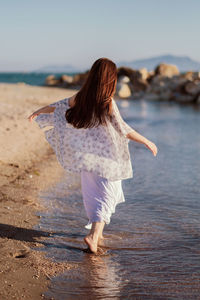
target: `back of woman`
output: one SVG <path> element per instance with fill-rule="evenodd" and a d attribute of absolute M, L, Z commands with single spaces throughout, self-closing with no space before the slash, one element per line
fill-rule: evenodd
<path fill-rule="evenodd" d="M 114 213 L 117 204 L 125 201 L 121 183 L 122 179 L 131 178 L 133 175 L 128 143 L 130 139 L 145 145 L 156 155 L 157 151 L 155 144 L 143 137 L 132 128 L 123 120 L 113 97 L 116 88 L 117 80 L 117 68 L 114 62 L 106 58 L 99 58 L 93 65 L 84 84 L 77 94 L 72 97 L 74 101 L 73 107 L 70 104 L 70 98 L 66 98 L 51 104 L 47 107 L 41 109 L 31 115 L 28 119 L 38 116 L 35 120 L 41 128 L 48 126 L 54 126 L 45 132 L 45 137 L 55 152 L 58 160 L 63 168 L 69 172 L 81 172 L 81 182 L 84 206 L 88 217 L 88 223 L 85 228 L 91 229 L 90 232 L 84 239 L 90 251 L 97 252 L 97 248 L 103 238 L 103 229 L 105 224 L 109 224 L 112 213 Z"/>

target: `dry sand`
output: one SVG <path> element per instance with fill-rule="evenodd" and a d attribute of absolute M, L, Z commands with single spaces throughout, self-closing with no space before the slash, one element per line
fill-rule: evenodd
<path fill-rule="evenodd" d="M 45 258 L 45 251 L 38 251 L 37 247 L 41 247 L 43 240 L 48 238 L 49 233 L 32 229 L 34 225 L 38 224 L 39 220 L 38 212 L 44 209 L 37 198 L 38 192 L 43 189 L 54 183 L 54 179 L 61 175 L 63 171 L 61 167 L 59 169 L 56 157 L 38 126 L 35 122 L 29 122 L 27 119 L 30 114 L 39 108 L 46 105 L 72 95 L 78 91 L 58 88 L 31 86 L 24 84 L 7 84 L 1 83 L 0 88 L 0 198 L 0 281 L 1 285 L 0 294 L 0 299 L 4 300 L 16 299 L 20 300 L 25 299 L 31 300 L 45 299 L 42 294 L 48 287 L 49 279 L 68 268 L 70 268 L 70 264 L 59 264 L 49 259 Z M 57 169 L 56 173 L 51 171 Z"/>

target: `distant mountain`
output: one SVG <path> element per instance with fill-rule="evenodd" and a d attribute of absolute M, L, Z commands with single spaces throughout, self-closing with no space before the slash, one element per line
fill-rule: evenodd
<path fill-rule="evenodd" d="M 117 63 L 116 62 L 117 67 L 126 66 L 134 69 L 147 68 L 148 71 L 154 70 L 157 65 L 161 63 L 173 64 L 177 66 L 180 72 L 190 71 L 200 71 L 200 62 L 191 59 L 190 57 L 186 56 L 178 56 L 167 54 L 168 55 L 157 56 L 144 59 L 135 60 L 131 61 L 121 61 Z M 48 65 L 35 70 L 33 70 L 33 72 L 40 73 L 67 73 L 65 74 L 74 73 L 81 73 L 86 71 L 86 69 L 78 68 L 77 68 L 70 64 L 61 64 L 59 65 Z"/>
<path fill-rule="evenodd" d="M 129 61 L 131 62 L 120 61 L 122 62 L 117 63 L 117 67 L 124 66 L 126 66 L 134 69 L 147 68 L 148 71 L 154 70 L 157 65 L 161 63 L 173 64 L 177 66 L 180 72 L 191 71 L 200 71 L 200 62 L 191 59 L 190 57 L 186 56 L 176 56 L 168 54 L 169 55 L 157 56 L 153 57 L 144 59 Z"/>
<path fill-rule="evenodd" d="M 33 72 L 40 73 L 78 73 L 82 72 L 82 70 L 75 67 L 73 65 L 67 64 L 66 65 L 62 64 L 63 65 L 53 65 L 45 66 L 33 71 Z"/>

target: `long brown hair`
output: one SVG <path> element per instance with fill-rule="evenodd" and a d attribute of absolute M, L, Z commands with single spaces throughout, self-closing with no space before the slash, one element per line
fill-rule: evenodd
<path fill-rule="evenodd" d="M 79 128 L 86 128 L 98 126 L 100 124 L 106 124 L 107 120 L 112 118 L 112 97 L 115 91 L 117 80 L 117 68 L 115 63 L 110 60 L 106 58 L 100 58 L 94 62 L 89 72 L 86 80 L 82 87 L 76 95 L 74 101 L 75 105 L 67 110 L 65 115 L 67 122 L 71 123 L 74 127 Z"/>

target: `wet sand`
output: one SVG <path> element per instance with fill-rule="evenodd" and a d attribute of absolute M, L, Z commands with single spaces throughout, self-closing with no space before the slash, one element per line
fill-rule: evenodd
<path fill-rule="evenodd" d="M 40 216 L 36 213 L 44 208 L 39 202 L 37 196 L 39 191 L 52 185 L 55 178 L 62 174 L 63 170 L 58 167 L 58 163 L 54 153 L 44 138 L 41 130 L 35 122 L 30 123 L 27 118 L 31 113 L 41 107 L 74 94 L 76 90 L 68 90 L 60 88 L 55 88 L 32 86 L 24 84 L 8 84 L 0 83 L 0 124 L 1 128 L 0 135 L 1 144 L 0 159 L 0 246 L 0 280 L 1 284 L 0 297 L 1 300 L 20 299 L 44 299 L 43 293 L 47 288 L 51 277 L 71 267 L 68 263 L 58 263 L 50 259 L 45 257 L 45 251 L 38 251 L 37 248 L 42 246 L 42 240 L 49 236 L 49 232 L 34 230 L 34 225 L 38 224 Z"/>

